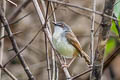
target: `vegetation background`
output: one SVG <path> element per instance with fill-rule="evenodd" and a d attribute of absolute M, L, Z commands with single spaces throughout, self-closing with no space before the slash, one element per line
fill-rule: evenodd
<path fill-rule="evenodd" d="M 13 33 L 20 32 L 22 33 L 17 34 L 14 36 L 20 49 L 31 40 L 38 30 L 42 27 L 35 9 L 33 3 L 31 2 L 24 8 L 22 8 L 21 13 L 20 11 L 19 15 L 12 19 L 9 18 L 13 15 L 12 14 L 16 9 L 18 7 L 26 0 L 11 0 L 19 6 L 16 7 L 7 1 L 6 6 L 6 16 L 9 21 L 9 23 L 11 23 L 15 21 L 28 14 L 30 14 L 18 22 L 14 23 L 15 24 L 10 24 L 10 27 Z M 61 5 L 58 5 L 57 9 L 55 10 L 56 16 L 57 21 L 62 21 L 69 25 L 70 26 L 77 37 L 82 46 L 83 50 L 90 55 L 90 31 L 92 23 L 91 19 L 92 13 L 90 13 L 87 11 L 82 10 L 72 7 L 65 6 Z M 48 80 L 47 64 L 46 60 L 45 45 L 44 33 L 42 32 L 40 32 L 40 33 L 34 41 L 21 53 L 25 59 L 31 71 L 37 80 Z M 120 80 L 120 56 L 117 56 L 111 63 L 109 67 L 105 70 L 103 76 L 102 75 L 102 80 Z M 27 80 L 27 77 L 25 72 L 23 68 L 20 63 L 18 58 L 16 58 L 10 63 L 5 67 L 10 71 L 10 72 L 20 80 Z M 85 63 L 83 58 L 77 58 L 72 64 L 68 70 L 69 70 L 72 76 L 77 75 L 75 74 L 81 73 L 87 70 L 88 68 Z M 12 48 L 12 46 L 10 41 L 7 36 L 4 40 L 4 50 L 2 64 L 4 64 L 11 59 L 12 56 L 15 56 L 14 52 L 8 50 Z M 120 42 L 118 38 L 115 33 L 111 30 L 110 32 L 110 36 L 108 46 L 113 46 L 109 48 L 108 48 L 105 54 L 105 57 L 109 55 L 111 53 L 118 47 L 119 47 Z M 93 9 L 92 8 L 93 3 L 92 0 L 59 0 L 62 1 L 72 4 L 89 8 Z M 96 42 L 97 39 L 99 23 L 101 22 L 101 17 L 100 15 L 96 15 L 95 22 L 95 31 L 97 31 L 95 38 L 95 48 L 96 50 L 97 40 Z M 102 12 L 104 7 L 105 0 L 96 0 L 96 10 Z M 61 67 L 59 64 L 59 61 L 56 59 L 58 65 L 59 71 L 59 80 L 65 80 L 65 76 Z M 11 80 L 11 79 L 3 70 L 2 73 L 2 80 Z M 75 80 L 87 80 L 88 76 L 89 78 L 89 73 L 86 74 Z M 43 13 L 44 12 L 42 6 L 41 0 L 38 0 L 39 4 L 42 9 Z M 49 56 L 51 60 L 51 48 L 49 44 Z M 50 16 L 50 23 L 53 19 L 52 16 L 51 18 Z M 52 28 L 52 32 L 54 27 L 51 22 Z M 1 26 L 0 28 L 1 30 Z"/>

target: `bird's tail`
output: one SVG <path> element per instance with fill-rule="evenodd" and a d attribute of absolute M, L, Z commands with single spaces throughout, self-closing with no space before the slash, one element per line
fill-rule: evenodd
<path fill-rule="evenodd" d="M 88 65 L 90 65 L 90 58 L 87 54 L 87 53 L 82 50 L 81 52 L 82 56 L 85 60 Z"/>

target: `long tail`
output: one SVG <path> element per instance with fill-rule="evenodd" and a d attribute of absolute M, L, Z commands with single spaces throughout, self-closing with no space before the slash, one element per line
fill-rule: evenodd
<path fill-rule="evenodd" d="M 81 51 L 82 57 L 83 57 L 88 65 L 90 65 L 90 58 L 87 54 L 87 53 L 82 50 Z"/>

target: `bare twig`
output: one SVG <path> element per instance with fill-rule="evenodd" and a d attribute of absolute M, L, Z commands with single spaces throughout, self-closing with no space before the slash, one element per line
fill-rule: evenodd
<path fill-rule="evenodd" d="M 7 0 L 7 1 L 17 7 L 17 4 L 10 0 Z"/>
<path fill-rule="evenodd" d="M 113 53 L 109 55 L 105 60 L 103 70 L 104 71 L 110 64 L 120 53 L 120 46 L 112 52 Z"/>
<path fill-rule="evenodd" d="M 68 9 L 72 12 L 81 16 L 83 16 L 90 20 L 91 22 L 92 18 L 89 16 L 91 15 L 87 15 L 83 13 L 80 13 L 74 10 L 69 7 L 65 7 Z M 100 23 L 96 21 L 94 21 L 95 23 L 99 25 Z"/>
<path fill-rule="evenodd" d="M 41 32 L 42 28 L 40 29 L 39 30 L 35 35 L 23 48 L 14 56 L 7 62 L 3 65 L 3 67 L 7 67 L 5 66 L 10 63 L 14 58 L 17 58 L 15 57 L 21 54 L 19 53 L 21 53 L 34 41 L 40 32 Z"/>
<path fill-rule="evenodd" d="M 3 58 L 4 48 L 4 40 L 3 38 L 0 42 L 1 43 L 0 48 L 0 64 L 2 65 Z M 1 30 L 1 35 L 0 36 L 4 36 L 4 27 L 2 27 Z M 0 71 L 0 79 L 2 80 L 1 77 L 2 73 L 1 75 L 1 68 Z M 2 25 L 2 24 L 1 23 L 1 25 Z"/>
<path fill-rule="evenodd" d="M 0 41 L 1 45 L 0 46 L 0 65 L 2 65 L 3 59 L 4 47 L 4 39 L 3 39 L 1 40 Z M 5 15 L 6 12 L 6 1 L 4 0 L 2 0 L 2 4 L 1 5 Z M 0 37 L 4 36 L 5 35 L 5 31 L 4 27 L 1 27 L 1 32 Z M 0 79 L 2 80 L 2 72 L 0 68 Z M 3 26 L 2 22 L 0 25 Z"/>
<path fill-rule="evenodd" d="M 74 80 L 83 75 L 84 75 L 89 72 L 93 70 L 91 69 L 85 71 L 84 72 L 77 75 L 71 78 L 73 80 Z"/>
<path fill-rule="evenodd" d="M 103 69 L 104 55 L 105 46 L 108 39 L 108 35 L 110 28 L 112 19 L 111 19 L 107 17 L 103 17 L 101 22 L 102 24 L 99 30 L 98 44 L 95 52 L 95 56 L 94 60 L 92 73 L 91 78 L 91 80 L 101 80 L 101 77 Z M 115 2 L 115 0 L 106 0 L 105 3 L 104 13 L 110 16 L 112 16 L 114 4 Z"/>
<path fill-rule="evenodd" d="M 48 76 L 48 80 L 51 80 L 51 75 L 52 77 L 51 72 L 50 61 L 48 53 L 48 42 L 46 34 L 45 35 L 45 45 L 46 53 L 47 65 Z"/>
<path fill-rule="evenodd" d="M 91 48 L 91 63 L 93 67 L 94 55 L 94 33 L 95 21 L 95 13 L 93 13 L 92 18 L 91 33 L 91 46 L 90 44 Z M 93 11 L 96 11 L 96 0 L 93 0 Z"/>
<path fill-rule="evenodd" d="M 0 40 L 10 36 L 6 35 L 3 35 L 5 36 L 1 36 L 0 39 Z M 13 35 L 16 35 L 23 32 L 20 31 L 18 32 L 13 33 Z"/>
<path fill-rule="evenodd" d="M 51 80 L 51 75 L 52 77 L 51 73 L 50 60 L 48 52 L 48 40 L 46 34 L 44 32 L 45 38 L 45 43 L 46 55 L 47 64 L 48 74 L 48 80 Z M 41 1 L 42 3 L 45 15 L 45 21 L 47 20 L 49 7 L 49 1 L 47 4 L 47 9 L 44 1 Z M 44 28 L 45 26 L 46 28 L 47 22 L 45 22 Z M 50 27 L 50 24 L 49 25 Z M 49 29 L 50 31 L 50 28 Z"/>
<path fill-rule="evenodd" d="M 12 15 L 11 13 L 9 17 L 8 15 L 8 21 L 10 22 L 11 21 L 21 12 L 22 8 L 24 8 L 33 0 L 26 0 L 12 12 Z"/>
<path fill-rule="evenodd" d="M 1 9 L 1 6 L 0 9 L 0 20 L 3 24 L 7 33 L 12 44 L 14 50 L 16 54 L 19 52 L 19 49 L 17 45 L 16 40 L 15 40 L 12 32 L 11 31 L 10 27 L 6 18 L 5 15 Z M 18 57 L 26 73 L 30 80 L 34 80 L 34 78 L 32 74 L 29 69 L 29 68 L 26 63 L 22 55 L 18 55 Z"/>
<path fill-rule="evenodd" d="M 100 15 L 105 17 L 119 21 L 120 20 L 118 20 L 112 16 L 106 14 L 102 12 L 92 10 L 92 9 L 80 6 L 76 6 L 75 4 L 66 3 L 61 1 L 49 0 L 48 1 L 59 4 L 64 5 L 71 7 L 77 8 L 82 10 L 86 11 Z"/>
<path fill-rule="evenodd" d="M 7 72 L 7 74 L 10 78 L 14 80 L 18 80 L 8 69 L 4 68 L 3 70 L 6 74 Z"/>
<path fill-rule="evenodd" d="M 58 70 L 57 72 L 58 68 L 56 65 L 55 58 L 55 54 L 53 48 L 52 50 L 52 67 L 53 65 L 52 70 L 52 80 L 58 80 Z M 51 9 L 52 9 L 53 17 L 54 22 L 56 22 L 56 17 L 55 12 L 54 5 L 51 1 L 50 3 Z"/>
<path fill-rule="evenodd" d="M 8 68 L 3 68 L 3 66 L 1 64 L 0 67 L 12 80 L 19 80 L 8 70 L 6 69 Z M 2 80 L 2 79 L 1 78 L 1 80 Z"/>
<path fill-rule="evenodd" d="M 56 22 L 56 16 L 55 11 L 54 4 L 55 3 L 51 2 L 51 7 L 53 15 L 54 22 Z"/>
<path fill-rule="evenodd" d="M 117 56 L 118 54 L 119 56 L 120 51 L 120 47 L 119 47 L 113 51 L 112 54 L 107 57 L 104 62 L 103 71 L 105 71 L 105 70 L 111 63 Z M 90 69 L 86 71 L 77 75 L 72 77 L 71 79 L 77 79 L 77 78 L 82 76 L 83 75 L 84 75 L 89 72 L 93 70 L 94 69 Z"/>
<path fill-rule="evenodd" d="M 30 12 L 28 13 L 17 20 L 14 21 L 9 23 L 11 25 L 15 24 L 22 20 L 26 17 L 30 15 L 32 12 Z"/>
<path fill-rule="evenodd" d="M 91 64 L 93 67 L 94 59 L 94 36 L 95 38 L 94 34 L 95 22 L 95 13 L 92 14 L 92 19 L 91 32 L 91 41 L 90 45 L 91 55 Z M 93 0 L 93 11 L 96 11 L 96 0 Z M 90 73 L 90 80 L 92 80 L 91 77 L 92 73 Z"/>

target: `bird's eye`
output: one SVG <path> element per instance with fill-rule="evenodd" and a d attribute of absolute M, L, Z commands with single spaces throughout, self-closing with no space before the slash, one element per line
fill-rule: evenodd
<path fill-rule="evenodd" d="M 64 24 L 58 24 L 62 27 L 64 27 Z"/>

